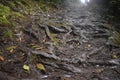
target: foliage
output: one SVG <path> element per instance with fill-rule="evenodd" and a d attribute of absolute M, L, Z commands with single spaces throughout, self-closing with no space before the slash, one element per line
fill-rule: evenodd
<path fill-rule="evenodd" d="M 9 7 L 5 6 L 2 4 L 0 4 L 0 16 L 8 16 L 9 15 L 9 11 L 10 11 Z"/>
<path fill-rule="evenodd" d="M 14 35 L 15 28 L 16 26 L 14 24 L 18 23 L 26 18 L 25 17 L 22 13 L 21 13 L 15 10 L 16 8 L 17 10 L 19 5 L 17 5 L 16 0 L 10 0 L 8 1 L 4 0 L 0 0 L 0 25 L 2 30 L 1 31 L 1 37 L 7 39 L 12 39 L 13 40 L 15 36 Z M 17 2 L 21 1 L 23 0 L 19 0 Z"/>
<path fill-rule="evenodd" d="M 7 25 L 11 24 L 10 23 L 6 17 L 4 16 L 2 17 L 0 17 L 0 24 Z"/>
<path fill-rule="evenodd" d="M 7 18 L 8 17 L 10 12 L 10 8 L 5 6 L 2 4 L 0 4 L 0 24 L 9 24 L 10 23 Z"/>
<path fill-rule="evenodd" d="M 116 31 L 114 31 L 112 35 L 109 39 L 116 45 L 120 45 L 120 33 Z"/>
<path fill-rule="evenodd" d="M 39 1 L 39 2 L 52 7 L 56 8 L 60 7 L 64 7 L 66 4 L 67 0 L 36 0 L 34 1 Z M 70 1 L 71 0 L 69 0 L 69 1 Z"/>
<path fill-rule="evenodd" d="M 119 13 L 120 15 L 120 0 L 110 0 L 109 5 L 110 9 L 110 13 L 114 16 L 115 16 L 116 19 L 119 19 L 120 17 Z"/>
<path fill-rule="evenodd" d="M 120 45 L 120 27 L 119 29 L 120 26 L 116 26 L 113 24 L 119 24 L 120 14 L 119 16 L 120 12 L 120 0 L 108 0 L 107 2 L 109 3 L 107 4 L 109 8 L 109 12 L 107 16 L 107 17 L 110 22 L 111 23 L 113 23 L 111 24 L 115 26 L 106 26 L 109 27 L 110 31 L 111 29 L 111 34 L 112 34 L 110 38 L 109 39 L 116 45 Z"/>

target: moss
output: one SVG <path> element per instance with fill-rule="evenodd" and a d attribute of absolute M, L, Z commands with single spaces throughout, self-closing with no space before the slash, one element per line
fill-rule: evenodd
<path fill-rule="evenodd" d="M 6 6 L 5 6 L 2 4 L 0 4 L 0 16 L 6 16 L 7 17 L 8 16 L 10 12 L 10 8 Z"/>
<path fill-rule="evenodd" d="M 51 34 L 51 38 L 52 36 L 51 41 L 52 42 L 56 43 L 55 44 L 55 46 L 58 46 L 60 41 L 57 37 L 56 39 L 57 35 L 58 34 Z"/>
<path fill-rule="evenodd" d="M 12 8 L 15 8 L 16 6 L 14 2 L 10 1 L 8 1 L 8 5 Z"/>
<path fill-rule="evenodd" d="M 36 55 L 30 55 L 30 61 L 33 62 L 37 60 L 38 56 Z"/>
<path fill-rule="evenodd" d="M 10 23 L 6 17 L 4 16 L 2 17 L 0 17 L 0 25 L 10 25 Z"/>
<path fill-rule="evenodd" d="M 24 9 L 25 6 L 19 1 L 16 1 L 17 5 L 23 9 Z"/>
<path fill-rule="evenodd" d="M 11 20 L 22 18 L 25 18 L 21 13 L 17 12 L 15 12 L 11 10 L 10 9 L 9 7 L 5 6 L 2 4 L 0 4 L 0 24 L 2 25 L 6 25 L 10 26 L 11 25 L 10 21 L 11 23 L 10 19 Z M 11 3 L 13 6 L 12 2 Z"/>
<path fill-rule="evenodd" d="M 9 7 L 3 6 L 5 5 L 0 4 L 0 24 L 9 24 L 10 23 L 7 18 L 9 15 L 10 11 Z"/>
<path fill-rule="evenodd" d="M 55 43 L 55 46 L 59 46 L 60 44 L 59 45 L 60 39 L 56 38 L 53 38 L 51 41 Z"/>
<path fill-rule="evenodd" d="M 45 12 L 47 11 L 51 11 L 55 10 L 55 6 L 54 6 L 52 1 L 40 0 L 41 1 L 37 1 L 38 6 Z"/>
<path fill-rule="evenodd" d="M 57 39 L 57 34 L 51 34 L 52 39 L 50 40 L 56 44 L 53 46 L 60 46 L 60 45 L 65 43 L 65 42 L 61 40 L 58 38 Z"/>
<path fill-rule="evenodd" d="M 25 16 L 19 12 L 11 12 L 10 17 L 11 15 L 11 20 L 20 20 L 18 21 L 23 20 L 25 19 Z"/>
<path fill-rule="evenodd" d="M 58 35 L 56 34 L 51 34 L 52 37 L 56 37 Z"/>

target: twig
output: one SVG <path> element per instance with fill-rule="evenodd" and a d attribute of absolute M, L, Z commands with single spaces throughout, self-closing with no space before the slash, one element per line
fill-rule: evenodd
<path fill-rule="evenodd" d="M 51 40 L 53 40 L 53 37 L 52 37 L 48 27 L 46 26 L 45 25 L 45 30 L 47 37 Z"/>

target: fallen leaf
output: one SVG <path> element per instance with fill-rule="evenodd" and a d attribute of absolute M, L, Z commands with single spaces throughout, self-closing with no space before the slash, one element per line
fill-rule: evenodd
<path fill-rule="evenodd" d="M 80 46 L 80 43 L 77 43 L 77 46 Z"/>
<path fill-rule="evenodd" d="M 46 39 L 43 39 L 42 42 L 45 43 L 46 41 Z"/>
<path fill-rule="evenodd" d="M 96 72 L 99 73 L 103 72 L 104 70 L 104 68 L 100 68 L 102 69 L 96 69 Z"/>
<path fill-rule="evenodd" d="M 20 36 L 19 41 L 22 42 L 22 38 Z"/>
<path fill-rule="evenodd" d="M 36 67 L 41 70 L 45 72 L 46 72 L 46 70 L 43 64 L 39 63 L 35 65 L 37 66 Z"/>
<path fill-rule="evenodd" d="M 4 60 L 3 56 L 0 56 L 0 61 L 4 61 Z"/>
<path fill-rule="evenodd" d="M 44 48 L 43 47 L 40 47 L 36 48 L 36 50 L 40 50 Z"/>
<path fill-rule="evenodd" d="M 119 57 L 116 55 L 112 55 L 113 60 L 114 59 L 117 59 Z"/>
<path fill-rule="evenodd" d="M 32 45 L 31 48 L 38 50 L 40 50 L 44 48 L 38 45 Z"/>
<path fill-rule="evenodd" d="M 11 48 L 10 53 L 13 53 L 14 49 L 12 49 Z"/>
<path fill-rule="evenodd" d="M 27 71 L 30 71 L 30 67 L 27 65 L 23 65 L 23 69 Z"/>
<path fill-rule="evenodd" d="M 6 49 L 9 51 L 16 48 L 16 46 L 11 46 Z"/>
<path fill-rule="evenodd" d="M 91 47 L 90 43 L 89 45 L 88 43 L 88 47 Z"/>
<path fill-rule="evenodd" d="M 37 48 L 38 46 L 37 45 L 33 45 L 33 46 L 30 47 L 32 48 Z"/>

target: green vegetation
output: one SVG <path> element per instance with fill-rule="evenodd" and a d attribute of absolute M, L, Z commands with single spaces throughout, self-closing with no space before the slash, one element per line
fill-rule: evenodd
<path fill-rule="evenodd" d="M 116 31 L 114 31 L 112 35 L 109 39 L 114 43 L 112 44 L 119 45 L 120 45 L 120 33 L 119 33 Z"/>
<path fill-rule="evenodd" d="M 10 11 L 9 7 L 7 7 L 2 4 L 0 4 L 0 24 L 10 24 L 9 20 L 7 19 L 10 13 Z"/>
<path fill-rule="evenodd" d="M 115 25 L 119 24 L 120 14 L 119 16 L 120 12 L 120 0 L 107 0 L 107 4 L 106 4 L 109 8 L 108 14 L 107 17 L 108 21 L 109 19 L 109 24 L 105 24 L 105 27 L 109 29 L 111 32 L 111 37 L 109 39 L 116 45 L 120 45 L 120 33 L 119 31 L 120 27 L 119 29 L 120 26 L 118 26 L 116 27 Z"/>
<path fill-rule="evenodd" d="M 120 19 L 120 14 L 119 16 L 120 12 L 120 0 L 110 0 L 109 3 L 109 11 L 111 15 L 112 17 L 113 15 L 112 19 L 116 21 Z"/>
<path fill-rule="evenodd" d="M 47 11 L 49 8 L 49 10 L 53 10 L 53 8 L 57 8 L 55 7 L 62 5 L 60 4 L 64 4 L 66 0 L 10 0 L 8 1 L 4 0 L 0 0 L 0 24 L 8 24 L 6 25 L 10 24 L 9 25 L 13 22 L 10 22 L 16 18 L 17 21 L 18 18 L 22 18 L 25 17 L 21 14 L 34 14 L 33 8 L 38 7 L 38 8 L 44 10 L 42 11 Z M 22 12 L 17 12 L 21 10 L 22 10 Z"/>
<path fill-rule="evenodd" d="M 0 37 L 9 38 L 11 39 L 14 38 L 14 31 L 16 26 L 14 24 L 18 23 L 24 19 L 25 19 L 24 15 L 21 13 L 13 10 L 12 8 L 14 7 L 15 9 L 15 3 L 11 1 L 6 2 L 2 2 L 0 1 L 1 2 L 0 5 L 0 25 L 2 28 L 3 26 L 1 35 L 4 35 Z"/>

